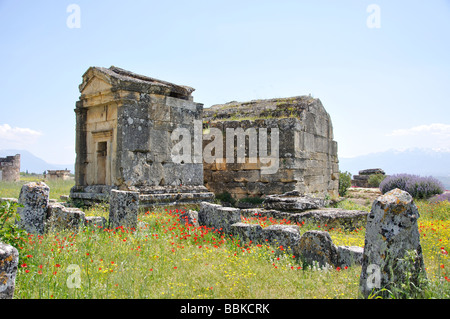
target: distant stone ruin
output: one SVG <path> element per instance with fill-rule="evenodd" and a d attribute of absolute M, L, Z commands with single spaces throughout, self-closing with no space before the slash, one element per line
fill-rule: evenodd
<path fill-rule="evenodd" d="M 47 170 L 46 174 L 44 174 L 44 178 L 50 180 L 68 180 L 71 178 L 70 175 L 70 170 L 66 170 L 68 169 L 64 170 Z"/>
<path fill-rule="evenodd" d="M 20 179 L 20 154 L 17 154 L 13 156 L 8 156 L 4 158 L 0 158 L 0 181 L 19 181 Z"/>
<path fill-rule="evenodd" d="M 385 175 L 385 171 L 379 168 L 375 168 L 377 169 L 368 169 L 362 170 L 358 172 L 358 175 L 354 175 L 352 180 L 351 181 L 351 185 L 354 187 L 368 188 L 369 186 L 368 182 L 371 175 L 378 174 Z"/>
<path fill-rule="evenodd" d="M 172 160 L 171 151 L 174 143 L 171 139 L 171 133 L 177 128 L 184 128 L 194 135 L 194 120 L 200 121 L 200 131 L 203 105 L 194 101 L 192 96 L 193 88 L 174 84 L 134 73 L 113 66 L 109 68 L 91 67 L 84 73 L 82 83 L 79 87 L 81 95 L 76 104 L 76 146 L 75 185 L 71 191 L 70 197 L 86 204 L 102 201 L 108 201 L 111 189 L 140 192 L 139 202 L 141 206 L 146 207 L 162 204 L 186 204 L 212 200 L 214 196 L 203 184 L 203 166 L 201 161 L 197 163 L 176 163 Z"/>
<path fill-rule="evenodd" d="M 230 164 L 226 159 L 229 155 L 224 152 L 222 163 L 204 163 L 204 176 L 205 186 L 214 193 L 228 192 L 236 199 L 274 194 L 279 194 L 296 190 L 303 194 L 314 194 L 320 197 L 331 196 L 338 196 L 339 173 L 337 151 L 337 143 L 333 139 L 333 131 L 331 119 L 319 99 L 308 96 L 262 100 L 256 100 L 248 102 L 232 102 L 220 105 L 216 105 L 204 110 L 204 121 L 206 130 L 216 128 L 223 132 L 240 130 L 246 132 L 246 140 L 237 141 L 237 147 L 245 148 L 245 162 L 236 160 Z M 268 136 L 267 152 L 260 143 L 252 161 L 250 153 L 252 148 L 251 141 L 258 141 L 261 136 L 261 129 L 267 130 L 262 132 Z M 264 163 L 261 159 L 270 152 L 275 153 L 277 158 L 270 163 Z M 278 133 L 278 148 L 273 150 L 273 133 L 275 129 Z M 276 165 L 274 172 L 265 173 L 263 169 L 270 165 Z M 224 134 L 225 143 L 229 143 L 228 135 Z M 261 154 L 262 149 L 266 154 Z"/>

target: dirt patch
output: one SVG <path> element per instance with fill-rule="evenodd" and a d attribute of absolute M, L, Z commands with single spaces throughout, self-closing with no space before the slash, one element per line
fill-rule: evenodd
<path fill-rule="evenodd" d="M 378 196 L 382 195 L 381 191 L 377 188 L 362 188 L 352 187 L 347 190 L 346 198 L 357 204 L 367 206 L 371 206 L 373 202 Z"/>

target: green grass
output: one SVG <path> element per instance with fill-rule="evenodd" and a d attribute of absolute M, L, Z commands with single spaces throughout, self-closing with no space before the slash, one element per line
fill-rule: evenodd
<path fill-rule="evenodd" d="M 5 198 L 18 198 L 19 196 L 22 185 L 31 182 L 37 182 L 42 181 L 46 183 L 50 188 L 50 199 L 55 199 L 59 201 L 61 195 L 69 195 L 71 187 L 73 187 L 75 184 L 74 180 L 45 180 L 37 176 L 23 176 L 22 174 L 20 181 L 14 182 L 0 181 L 0 197 Z"/>

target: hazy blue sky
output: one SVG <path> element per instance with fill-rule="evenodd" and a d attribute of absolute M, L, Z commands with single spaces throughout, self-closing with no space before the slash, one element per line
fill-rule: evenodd
<path fill-rule="evenodd" d="M 426 147 L 450 151 L 450 0 L 412 1 L 337 1 L 333 0 L 299 1 L 212 1 L 75 1 L 0 1 L 0 94 L 0 149 L 26 149 L 51 163 L 69 164 L 75 160 L 75 103 L 79 96 L 78 86 L 82 75 L 90 66 L 116 66 L 160 79 L 195 88 L 194 100 L 209 106 L 234 100 L 239 101 L 310 94 L 320 99 L 331 116 L 340 157 L 348 157 L 395 148 Z M 74 12 L 66 12 L 71 3 L 80 7 L 80 28 L 68 28 L 67 19 Z M 367 10 L 372 3 L 379 8 L 379 20 L 371 20 L 376 12 Z M 379 28 L 369 28 L 368 21 L 379 22 Z"/>

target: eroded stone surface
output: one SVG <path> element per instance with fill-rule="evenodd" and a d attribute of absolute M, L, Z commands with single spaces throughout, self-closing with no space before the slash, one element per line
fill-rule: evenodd
<path fill-rule="evenodd" d="M 49 202 L 49 193 L 50 189 L 44 182 L 30 182 L 22 186 L 19 197 L 18 203 L 23 205 L 23 207 L 17 207 L 17 213 L 20 217 L 18 223 L 19 227 L 32 234 L 43 234 L 45 231 L 45 224 Z"/>
<path fill-rule="evenodd" d="M 322 198 L 317 198 L 307 195 L 303 194 L 298 191 L 293 191 L 278 195 L 267 195 L 264 201 L 263 205 L 265 209 L 270 209 L 283 211 L 288 212 L 301 212 L 307 210 L 322 208 L 325 206 L 325 200 Z"/>
<path fill-rule="evenodd" d="M 261 235 L 263 241 L 267 240 L 267 242 L 277 248 L 280 248 L 280 246 L 289 253 L 295 253 L 295 247 L 298 245 L 300 238 L 299 226 L 293 225 L 270 225 L 270 226 L 263 228 Z"/>
<path fill-rule="evenodd" d="M 347 266 L 349 267 L 355 264 L 361 264 L 364 251 L 364 247 L 354 246 L 338 246 L 337 249 L 337 260 L 339 267 L 343 268 L 343 267 Z"/>
<path fill-rule="evenodd" d="M 362 263 L 362 269 L 360 279 L 360 287 L 363 297 L 367 297 L 372 291 L 372 289 L 376 290 L 382 287 L 389 289 L 393 283 L 398 284 L 407 280 L 417 285 L 419 276 L 426 276 L 417 221 L 419 217 L 419 212 L 410 194 L 399 189 L 395 189 L 377 198 L 374 202 L 370 213 L 367 219 L 364 253 Z M 379 273 L 379 278 L 378 285 L 374 287 L 374 278 Z M 411 262 L 405 261 L 411 253 Z M 410 275 L 406 278 L 404 278 L 408 268 Z"/>
<path fill-rule="evenodd" d="M 137 219 L 139 207 L 139 192 L 132 192 L 115 190 L 111 190 L 110 199 L 109 221 L 109 225 L 111 228 L 115 228 L 123 226 L 125 228 L 137 228 Z"/>
<path fill-rule="evenodd" d="M 15 281 L 18 265 L 19 255 L 17 249 L 10 245 L 5 244 L 0 242 L 0 299 L 12 299 L 14 294 L 15 285 Z"/>
<path fill-rule="evenodd" d="M 103 228 L 107 226 L 107 219 L 101 216 L 86 216 L 85 219 L 85 226 L 90 226 L 96 228 Z"/>
<path fill-rule="evenodd" d="M 233 102 L 213 106 L 204 110 L 204 123 L 212 133 L 214 128 L 224 133 L 222 137 L 226 146 L 226 131 L 235 131 L 240 130 L 256 136 L 254 145 L 261 136 L 261 130 L 266 129 L 268 150 L 276 149 L 276 159 L 269 164 L 261 160 L 261 148 L 257 149 L 256 161 L 247 160 L 243 163 L 238 162 L 236 156 L 233 163 L 225 161 L 225 149 L 222 163 L 204 163 L 204 173 L 205 185 L 216 194 L 226 191 L 238 199 L 246 197 L 280 194 L 290 191 L 297 190 L 305 194 L 317 194 L 323 197 L 327 194 L 331 197 L 338 195 L 338 186 L 339 174 L 337 152 L 337 144 L 333 139 L 333 129 L 330 117 L 323 106 L 320 100 L 307 96 L 298 96 L 287 98 L 281 98 L 243 102 Z M 252 147 L 249 142 L 240 142 L 236 139 L 237 148 L 245 149 L 247 155 Z M 279 132 L 278 149 L 270 144 L 275 129 Z M 262 170 L 269 165 L 274 165 L 278 168 L 275 173 L 265 174 Z M 204 143 L 209 144 L 209 140 Z"/>
<path fill-rule="evenodd" d="M 244 242 L 249 242 L 258 243 L 262 242 L 262 236 L 261 238 L 262 230 L 263 229 L 260 225 L 256 224 L 251 224 L 239 222 L 231 225 L 231 232 L 234 236 L 238 236 L 241 241 Z"/>
<path fill-rule="evenodd" d="M 69 229 L 73 231 L 78 231 L 80 227 L 85 224 L 85 213 L 77 208 L 66 207 L 60 204 L 50 204 L 48 209 L 46 225 L 46 229 L 52 231 L 56 231 L 60 230 Z"/>
<path fill-rule="evenodd" d="M 328 232 L 322 231 L 317 231 L 313 230 L 305 232 L 301 237 L 298 246 L 295 247 L 295 253 L 302 258 L 303 261 L 311 266 L 315 261 L 321 266 L 331 266 L 335 267 L 338 263 L 337 247 L 333 242 Z"/>
<path fill-rule="evenodd" d="M 231 225 L 241 221 L 240 210 L 235 208 L 227 207 L 223 207 L 223 206 L 206 202 L 201 202 L 200 210 L 198 214 L 199 224 L 205 226 L 214 228 L 225 233 L 229 233 L 231 229 Z"/>
<path fill-rule="evenodd" d="M 196 211 L 191 210 L 187 210 L 181 213 L 179 218 L 181 223 L 187 226 L 199 227 L 198 215 L 198 212 Z"/>

